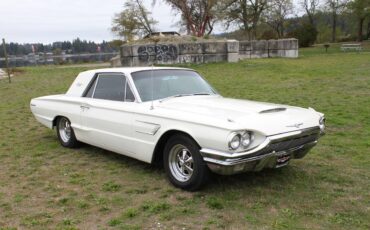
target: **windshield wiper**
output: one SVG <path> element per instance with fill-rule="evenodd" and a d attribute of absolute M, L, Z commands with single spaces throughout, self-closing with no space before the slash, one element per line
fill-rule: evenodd
<path fill-rule="evenodd" d="M 174 98 L 181 97 L 190 96 L 193 94 L 176 94 L 178 95 L 173 95 L 159 100 L 159 102 L 162 102 L 169 99 Z"/>
<path fill-rule="evenodd" d="M 193 93 L 195 94 L 190 94 L 193 95 L 213 95 L 209 93 Z"/>
<path fill-rule="evenodd" d="M 178 94 L 164 98 L 159 100 L 159 102 L 162 102 L 169 99 L 180 97 L 192 96 L 205 95 L 212 95 L 209 93 L 196 93 L 192 94 Z"/>

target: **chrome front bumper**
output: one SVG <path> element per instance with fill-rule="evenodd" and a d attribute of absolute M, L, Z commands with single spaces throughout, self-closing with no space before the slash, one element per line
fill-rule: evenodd
<path fill-rule="evenodd" d="M 264 168 L 276 168 L 284 166 L 288 164 L 290 159 L 294 159 L 303 158 L 312 147 L 316 145 L 319 138 L 323 133 L 319 126 L 306 129 L 270 136 L 269 135 L 262 144 L 255 148 L 245 152 L 237 153 L 231 153 L 202 148 L 200 152 L 208 166 L 212 171 L 218 174 L 227 175 L 248 171 L 258 171 Z M 285 162 L 277 162 L 284 157 L 289 159 Z"/>

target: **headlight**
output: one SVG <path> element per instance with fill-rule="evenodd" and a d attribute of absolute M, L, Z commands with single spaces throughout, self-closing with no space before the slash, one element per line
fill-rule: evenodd
<path fill-rule="evenodd" d="M 235 150 L 239 148 L 241 142 L 241 138 L 240 134 L 234 134 L 234 135 L 231 139 L 229 143 L 229 145 L 230 149 Z"/>
<path fill-rule="evenodd" d="M 228 145 L 230 150 L 244 150 L 248 148 L 251 144 L 254 138 L 253 133 L 249 131 L 245 131 L 241 130 L 243 131 L 237 131 L 232 133 L 229 137 Z"/>
<path fill-rule="evenodd" d="M 241 137 L 241 142 L 242 146 L 246 148 L 247 147 L 251 144 L 252 140 L 252 136 L 253 137 L 251 133 L 249 132 L 244 132 Z"/>

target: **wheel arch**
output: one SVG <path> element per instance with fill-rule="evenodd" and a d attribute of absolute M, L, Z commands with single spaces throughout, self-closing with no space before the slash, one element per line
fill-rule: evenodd
<path fill-rule="evenodd" d="M 61 115 L 56 115 L 52 121 L 52 127 L 50 128 L 54 129 L 57 125 L 57 122 L 59 118 L 66 117 Z M 66 118 L 69 120 L 67 116 Z"/>
<path fill-rule="evenodd" d="M 166 143 L 169 139 L 171 137 L 174 135 L 179 134 L 184 135 L 192 139 L 197 145 L 199 149 L 201 148 L 199 144 L 194 137 L 187 132 L 180 130 L 174 129 L 170 129 L 172 130 L 167 130 L 167 131 L 163 133 L 157 142 L 153 152 L 153 155 L 151 163 L 157 165 L 161 165 L 163 161 L 163 153 Z"/>

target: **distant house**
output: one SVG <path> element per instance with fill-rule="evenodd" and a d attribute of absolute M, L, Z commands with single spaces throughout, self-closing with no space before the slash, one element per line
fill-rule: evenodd
<path fill-rule="evenodd" d="M 181 36 L 180 34 L 174 31 L 167 31 L 165 32 L 154 32 L 150 33 L 144 37 L 145 38 L 143 39 L 152 37 L 157 36 L 161 37 L 172 36 Z"/>

